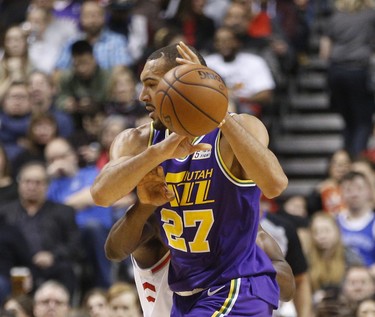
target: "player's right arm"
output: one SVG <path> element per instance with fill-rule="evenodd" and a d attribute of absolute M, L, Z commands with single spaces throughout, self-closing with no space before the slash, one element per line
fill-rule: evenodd
<path fill-rule="evenodd" d="M 109 206 L 128 194 L 134 189 L 146 174 L 168 159 L 184 157 L 200 150 L 207 150 L 209 145 L 205 144 L 199 144 L 193 145 L 187 137 L 181 136 L 173 133 L 161 142 L 154 145 L 148 146 L 151 125 L 147 124 L 138 128 L 129 129 L 124 131 L 118 135 L 111 146 L 110 155 L 110 160 L 101 171 L 95 180 L 91 188 L 91 194 L 96 204 L 102 206 Z"/>

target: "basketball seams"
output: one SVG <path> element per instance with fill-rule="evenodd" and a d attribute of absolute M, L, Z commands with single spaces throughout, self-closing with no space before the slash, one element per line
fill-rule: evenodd
<path fill-rule="evenodd" d="M 165 75 L 161 80 L 156 94 L 157 102 L 159 105 L 159 113 L 161 120 L 167 128 L 175 132 L 182 135 L 194 136 L 203 135 L 216 128 L 221 121 L 219 118 L 226 107 L 227 109 L 228 99 L 225 84 L 220 76 L 213 70 L 201 65 L 193 64 L 185 64 L 177 67 Z"/>
<path fill-rule="evenodd" d="M 163 97 L 160 104 L 160 116 L 162 116 L 162 110 L 164 103 L 165 98 L 168 97 L 169 100 L 172 106 L 172 107 L 175 117 L 177 120 L 181 128 L 189 134 L 189 135 L 194 136 L 196 135 L 191 134 L 185 127 L 181 121 L 175 109 L 176 109 L 172 98 L 171 97 L 168 93 L 169 90 L 171 89 L 175 90 L 172 85 L 176 82 L 174 81 L 171 83 L 163 77 L 163 82 L 168 86 L 168 89 L 164 90 L 160 90 L 158 91 L 163 92 Z M 172 120 L 169 121 L 172 122 Z"/>
<path fill-rule="evenodd" d="M 170 85 L 170 88 L 175 88 L 171 86 L 172 85 L 174 85 L 176 81 L 181 83 L 185 85 L 195 86 L 200 87 L 205 87 L 213 90 L 220 93 L 221 94 L 228 100 L 227 95 L 220 90 L 216 89 L 213 87 L 209 85 L 206 85 L 202 83 L 197 84 L 195 83 L 186 82 L 180 79 L 193 72 L 201 70 L 206 70 L 206 68 L 202 68 L 204 67 L 200 68 L 193 69 L 183 73 L 183 74 L 178 77 L 176 74 L 178 70 L 176 68 L 173 74 L 175 80 Z M 218 74 L 216 72 L 212 71 L 213 72 L 219 76 L 222 80 L 222 77 Z M 225 86 L 223 79 L 222 81 L 224 86 Z"/>

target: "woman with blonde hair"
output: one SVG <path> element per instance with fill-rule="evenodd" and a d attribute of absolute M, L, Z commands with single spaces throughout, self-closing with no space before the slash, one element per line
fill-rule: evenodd
<path fill-rule="evenodd" d="M 24 32 L 20 26 L 11 26 L 6 30 L 3 45 L 4 49 L 3 54 L 0 58 L 0 101 L 2 100 L 5 93 L 13 81 L 24 81 L 27 79 L 27 75 L 32 72 L 32 65 L 29 59 L 27 38 Z"/>
<path fill-rule="evenodd" d="M 338 291 L 345 275 L 346 269 L 349 265 L 361 263 L 359 258 L 348 249 L 345 248 L 341 238 L 341 234 L 335 218 L 331 215 L 321 211 L 316 213 L 312 216 L 310 225 L 311 235 L 311 243 L 309 251 L 307 255 L 309 266 L 309 274 L 314 295 L 318 302 L 322 295 L 324 297 L 327 290 L 333 290 Z"/>

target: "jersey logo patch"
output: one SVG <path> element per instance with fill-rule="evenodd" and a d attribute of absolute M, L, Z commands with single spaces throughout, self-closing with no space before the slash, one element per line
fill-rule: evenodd
<path fill-rule="evenodd" d="M 205 150 L 203 151 L 198 151 L 193 154 L 192 160 L 197 160 L 206 159 L 210 158 L 211 154 L 211 150 Z"/>
<path fill-rule="evenodd" d="M 208 296 L 212 296 L 219 292 L 219 291 L 225 287 L 225 285 L 222 286 L 212 291 L 211 292 L 211 287 L 209 290 L 208 288 L 207 294 Z"/>

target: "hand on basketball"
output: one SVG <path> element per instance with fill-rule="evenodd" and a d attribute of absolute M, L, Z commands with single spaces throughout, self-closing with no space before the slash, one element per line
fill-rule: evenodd
<path fill-rule="evenodd" d="M 146 204 L 156 206 L 160 206 L 174 199 L 174 193 L 167 186 L 163 169 L 160 165 L 145 175 L 145 176 L 137 186 L 137 193 L 139 200 L 142 204 Z"/>
<path fill-rule="evenodd" d="M 173 133 L 167 138 L 158 144 L 160 148 L 160 152 L 165 156 L 165 160 L 170 159 L 179 158 L 183 158 L 195 152 L 200 151 L 210 150 L 212 145 L 204 143 L 192 144 L 190 139 L 186 136 L 182 136 L 175 133 Z"/>
<path fill-rule="evenodd" d="M 181 64 L 201 64 L 198 57 L 197 56 L 186 44 L 181 41 L 177 45 L 177 49 L 182 58 L 177 58 L 176 61 Z"/>

